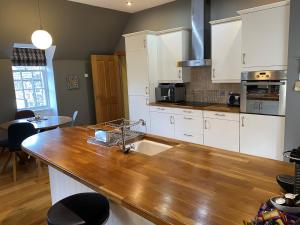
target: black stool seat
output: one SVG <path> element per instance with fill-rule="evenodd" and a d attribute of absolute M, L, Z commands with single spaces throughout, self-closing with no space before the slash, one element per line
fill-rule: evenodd
<path fill-rule="evenodd" d="M 49 209 L 47 218 L 48 222 L 48 225 L 100 225 L 104 224 L 107 220 L 109 216 L 109 203 L 107 199 L 103 196 L 97 193 L 82 193 L 70 196 L 60 201 L 55 204 Z"/>

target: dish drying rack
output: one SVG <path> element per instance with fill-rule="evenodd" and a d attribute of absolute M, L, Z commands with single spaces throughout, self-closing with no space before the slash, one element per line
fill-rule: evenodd
<path fill-rule="evenodd" d="M 144 126 L 146 125 L 145 121 L 141 119 L 138 121 L 131 121 L 123 118 L 99 124 L 87 127 L 88 131 L 88 136 L 87 143 L 94 144 L 108 147 L 115 146 L 120 146 L 124 153 L 128 153 L 130 149 L 125 146 L 137 140 L 141 140 L 145 133 L 139 131 L 140 126 Z"/>

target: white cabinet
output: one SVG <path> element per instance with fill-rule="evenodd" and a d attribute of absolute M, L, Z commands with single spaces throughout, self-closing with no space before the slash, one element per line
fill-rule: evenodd
<path fill-rule="evenodd" d="M 151 122 L 151 133 L 157 135 L 170 138 L 174 138 L 174 115 L 170 113 L 164 112 L 153 112 L 153 110 L 150 114 Z"/>
<path fill-rule="evenodd" d="M 157 35 L 151 32 L 145 31 L 131 34 L 123 35 L 125 37 L 126 49 L 127 73 L 128 86 L 129 104 L 129 119 L 135 121 L 143 118 L 146 122 L 147 126 L 139 128 L 143 132 L 150 132 L 150 121 L 149 102 L 155 101 L 155 88 L 157 84 Z"/>
<path fill-rule="evenodd" d="M 233 113 L 226 113 L 214 112 L 204 111 L 204 145 L 223 149 L 232 151 L 239 152 L 239 114 Z"/>
<path fill-rule="evenodd" d="M 175 120 L 175 137 L 176 139 L 185 141 L 198 144 L 203 144 L 203 117 L 201 116 L 185 115 L 176 115 L 174 116 Z"/>
<path fill-rule="evenodd" d="M 211 32 L 212 54 L 212 83 L 240 83 L 241 77 L 241 32 L 242 22 L 240 17 L 233 17 L 235 18 L 230 18 L 211 22 Z"/>
<path fill-rule="evenodd" d="M 146 126 L 138 126 L 136 130 L 139 131 L 149 133 L 150 131 L 150 119 L 149 104 L 148 106 L 149 101 L 149 97 L 143 96 L 129 96 L 129 100 L 128 98 L 129 104 L 129 110 L 130 120 L 137 121 L 141 119 L 142 119 L 146 122 Z"/>
<path fill-rule="evenodd" d="M 283 158 L 284 140 L 285 118 L 278 116 L 252 115 L 254 114 L 240 114 L 240 152 L 246 154 L 264 157 L 273 159 L 282 160 Z"/>
<path fill-rule="evenodd" d="M 158 76 L 159 83 L 175 83 L 190 82 L 190 68 L 185 68 L 177 67 L 177 62 L 188 60 L 189 56 L 189 31 L 184 29 L 175 29 L 173 30 L 169 30 L 158 33 L 159 40 L 158 55 L 158 62 L 159 60 L 158 68 L 159 78 Z"/>
<path fill-rule="evenodd" d="M 242 18 L 242 57 L 243 71 L 273 70 L 287 69 L 288 49 L 289 25 L 289 17 L 290 5 L 288 0 L 276 3 L 249 9 L 238 11 Z"/>

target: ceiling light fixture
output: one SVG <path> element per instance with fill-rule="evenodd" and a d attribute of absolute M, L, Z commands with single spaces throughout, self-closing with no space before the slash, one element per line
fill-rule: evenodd
<path fill-rule="evenodd" d="M 40 3 L 40 2 L 41 1 L 37 0 L 38 5 L 39 19 L 40 25 L 40 29 L 34 31 L 31 37 L 32 42 L 35 47 L 39 49 L 43 49 L 44 50 L 50 48 L 52 44 L 52 38 L 50 34 L 45 30 L 43 30 L 41 18 Z"/>
<path fill-rule="evenodd" d="M 132 6 L 132 2 L 131 1 L 127 1 L 126 4 L 128 6 Z"/>

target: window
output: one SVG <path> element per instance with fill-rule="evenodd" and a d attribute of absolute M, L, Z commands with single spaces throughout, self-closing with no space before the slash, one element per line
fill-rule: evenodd
<path fill-rule="evenodd" d="M 45 66 L 12 66 L 16 99 L 17 105 L 17 109 L 34 109 L 32 110 L 49 108 L 49 97 L 47 81 L 47 74 Z"/>

